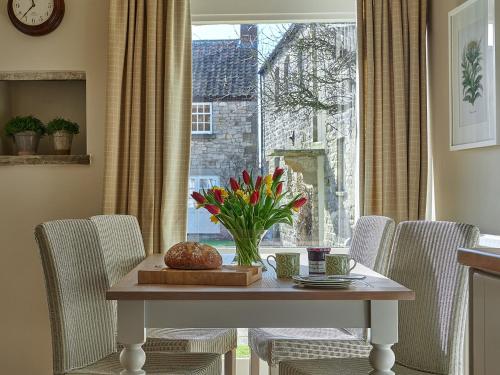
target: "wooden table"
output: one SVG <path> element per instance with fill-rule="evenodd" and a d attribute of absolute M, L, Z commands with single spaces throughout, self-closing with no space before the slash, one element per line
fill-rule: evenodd
<path fill-rule="evenodd" d="M 140 374 L 145 361 L 145 354 L 142 349 L 146 328 L 250 328 L 254 327 L 277 328 L 371 328 L 371 343 L 373 347 L 370 357 L 370 362 L 375 371 L 371 374 L 394 374 L 390 370 L 394 364 L 394 354 L 391 347 L 398 340 L 398 300 L 414 300 L 414 292 L 359 264 L 352 272 L 366 275 L 366 280 L 358 281 L 348 289 L 305 289 L 294 287 L 292 281 L 276 279 L 274 272 L 270 269 L 263 273 L 263 279 L 247 287 L 188 286 L 166 285 L 137 285 L 137 269 L 151 269 L 156 265 L 163 265 L 163 256 L 151 255 L 107 292 L 107 300 L 118 300 L 118 340 L 124 347 L 121 354 L 121 362 L 125 370 L 122 374 Z"/>

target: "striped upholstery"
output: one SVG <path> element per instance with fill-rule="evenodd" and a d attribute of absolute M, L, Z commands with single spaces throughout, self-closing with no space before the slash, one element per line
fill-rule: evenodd
<path fill-rule="evenodd" d="M 388 276 L 416 292 L 416 301 L 401 301 L 399 305 L 399 343 L 394 346 L 397 365 L 393 370 L 399 374 L 416 374 L 427 373 L 449 375 L 458 375 L 463 373 L 463 364 L 462 359 L 464 346 L 467 298 L 467 270 L 456 261 L 458 247 L 472 247 L 476 245 L 479 237 L 479 231 L 475 226 L 448 222 L 413 221 L 399 224 L 396 231 L 395 239 L 388 266 Z M 357 374 L 366 373 L 370 368 L 367 360 L 351 360 L 347 361 L 330 359 L 323 361 L 293 361 L 280 363 L 280 374 L 285 375 Z"/>
<path fill-rule="evenodd" d="M 96 225 L 99 235 L 100 241 L 106 264 L 106 269 L 112 284 L 116 283 L 136 266 L 145 258 L 146 254 L 138 221 L 134 216 L 126 215 L 98 215 L 89 219 Z M 155 329 L 147 330 L 148 339 L 144 346 L 144 350 L 180 351 L 187 352 L 224 354 L 236 348 L 237 344 L 237 329 Z"/>
<path fill-rule="evenodd" d="M 143 368 L 147 374 L 166 375 L 221 375 L 221 358 L 218 354 L 201 353 L 196 355 L 183 353 L 180 354 L 170 353 L 148 352 L 145 366 Z M 123 369 L 120 364 L 118 353 L 115 353 L 87 367 L 71 371 L 67 374 L 78 375 L 118 375 Z"/>
<path fill-rule="evenodd" d="M 350 256 L 358 262 L 380 273 L 384 273 L 385 264 L 387 260 L 395 229 L 395 224 L 392 219 L 382 216 L 364 216 L 359 218 L 354 229 L 350 249 Z"/>
<path fill-rule="evenodd" d="M 114 332 L 115 320 L 111 303 L 105 300 L 105 292 L 109 284 L 105 271 L 96 230 L 89 220 L 61 220 L 42 224 L 36 227 L 35 234 L 39 246 L 45 278 L 52 335 L 54 373 L 59 374 L 88 365 L 114 352 L 115 348 Z"/>
<path fill-rule="evenodd" d="M 274 365 L 284 360 L 301 359 L 360 357 L 368 357 L 372 345 L 367 344 L 367 330 L 354 328 L 344 329 L 298 329 L 286 328 L 282 329 L 266 328 L 249 329 L 249 344 L 251 348 L 262 360 L 267 361 L 270 365 Z M 388 254 L 394 232 L 395 225 L 393 220 L 382 216 L 364 216 L 359 219 L 355 227 L 350 248 L 350 254 L 357 262 L 381 272 L 384 267 L 383 263 L 387 261 Z"/>
<path fill-rule="evenodd" d="M 366 358 L 344 358 L 340 359 L 308 360 L 287 361 L 279 363 L 279 375 L 361 375 L 368 374 L 373 370 Z M 430 375 L 429 373 L 425 373 L 407 368 L 396 364 L 392 369 L 396 375 Z"/>
<path fill-rule="evenodd" d="M 311 329 L 289 328 L 265 328 L 263 329 L 249 329 L 248 340 L 252 351 L 258 355 L 258 357 L 265 361 L 270 365 L 275 365 L 281 361 L 295 359 L 333 358 L 354 357 L 367 357 L 372 347 L 367 344 L 365 340 L 353 337 L 347 330 L 339 329 Z"/>
<path fill-rule="evenodd" d="M 122 368 L 119 362 L 119 355 L 115 351 L 115 339 L 114 332 L 116 320 L 111 302 L 105 300 L 105 293 L 109 286 L 107 275 L 95 225 L 89 220 L 61 220 L 45 223 L 36 227 L 35 235 L 40 251 L 45 278 L 52 334 L 54 374 L 119 374 Z M 145 368 L 148 373 L 161 374 L 202 374 L 213 375 L 220 374 L 221 368 L 220 356 L 213 354 L 196 354 L 148 353 Z"/>

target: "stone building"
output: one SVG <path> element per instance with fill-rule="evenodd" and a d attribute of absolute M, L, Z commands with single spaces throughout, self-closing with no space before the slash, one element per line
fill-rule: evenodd
<path fill-rule="evenodd" d="M 257 56 L 257 25 L 240 25 L 240 39 L 224 40 L 194 40 L 192 44 L 193 70 L 192 140 L 191 145 L 190 192 L 215 185 L 226 184 L 231 176 L 241 173 L 242 169 L 258 170 L 258 147 Z M 189 198 L 188 219 L 188 235 L 192 238 L 222 238 L 227 236 L 223 227 L 210 222 L 208 211 L 195 209 L 193 200 Z"/>
<path fill-rule="evenodd" d="M 263 145 L 265 168 L 272 172 L 278 166 L 286 168 L 287 188 L 293 192 L 301 192 L 309 196 L 309 202 L 297 218 L 294 226 L 280 225 L 272 235 L 284 246 L 316 244 L 329 246 L 344 245 L 350 237 L 355 213 L 356 113 L 355 105 L 356 49 L 356 33 L 354 23 L 325 25 L 311 24 L 295 24 L 290 27 L 259 70 L 262 96 L 261 100 Z"/>

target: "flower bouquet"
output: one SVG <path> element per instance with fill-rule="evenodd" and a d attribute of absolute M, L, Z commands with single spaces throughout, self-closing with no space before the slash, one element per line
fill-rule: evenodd
<path fill-rule="evenodd" d="M 283 184 L 281 177 L 285 171 L 281 168 L 277 168 L 272 175 L 259 176 L 254 180 L 252 176 L 248 171 L 244 170 L 242 174 L 242 179 L 230 178 L 228 187 L 221 187 L 215 186 L 210 189 L 192 193 L 192 197 L 197 203 L 197 208 L 204 208 L 212 214 L 211 221 L 216 224 L 220 223 L 231 233 L 236 245 L 236 257 L 238 265 L 261 265 L 265 267 L 259 253 L 259 244 L 266 231 L 275 224 L 282 223 L 293 225 L 293 213 L 298 211 L 308 200 L 300 194 L 296 195 L 289 202 L 284 202 L 287 192 L 283 192 Z"/>

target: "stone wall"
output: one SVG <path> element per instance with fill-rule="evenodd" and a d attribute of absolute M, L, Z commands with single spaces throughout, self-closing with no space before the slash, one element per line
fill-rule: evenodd
<path fill-rule="evenodd" d="M 192 134 L 190 175 L 219 176 L 221 184 L 226 184 L 231 176 L 237 175 L 245 168 L 257 171 L 258 165 L 258 114 L 256 101 L 212 102 L 212 134 Z"/>
<path fill-rule="evenodd" d="M 278 166 L 286 168 L 287 189 L 295 193 L 300 192 L 308 196 L 309 201 L 306 207 L 296 216 L 294 226 L 282 225 L 275 229 L 273 236 L 282 246 L 325 245 L 344 245 L 351 235 L 351 229 L 354 224 L 355 206 L 356 135 L 355 85 L 348 84 L 341 88 L 342 92 L 353 96 L 352 102 L 342 105 L 336 113 L 331 113 L 304 108 L 293 112 L 288 112 L 277 108 L 272 96 L 266 95 L 262 102 L 263 151 L 265 156 L 265 169 L 271 173 Z M 261 72 L 263 85 L 269 87 L 276 86 L 274 73 L 277 66 L 283 72 L 285 61 L 290 52 L 285 46 L 265 71 Z M 343 48 L 355 51 L 355 26 L 339 29 L 342 36 L 349 41 Z M 315 171 L 324 177 L 324 181 L 307 178 L 298 169 L 308 171 L 313 168 L 320 168 L 323 163 L 322 171 Z M 295 157 L 286 156 L 290 150 L 300 150 Z M 318 157 L 312 155 L 308 150 L 317 150 Z M 287 69 L 292 70 L 298 68 L 289 65 Z M 299 33 L 297 37 L 305 34 Z M 317 186 L 322 183 L 322 188 Z"/>
<path fill-rule="evenodd" d="M 219 176 L 221 186 L 228 185 L 230 176 L 240 176 L 243 169 L 252 170 L 258 173 L 258 110 L 257 101 L 221 101 L 212 103 L 212 134 L 192 134 L 190 176 Z M 219 234 L 188 234 L 188 238 L 192 240 L 221 239 L 229 239 L 230 235 L 221 224 Z M 215 225 L 211 222 L 206 225 Z"/>

